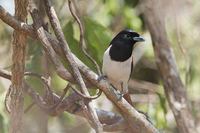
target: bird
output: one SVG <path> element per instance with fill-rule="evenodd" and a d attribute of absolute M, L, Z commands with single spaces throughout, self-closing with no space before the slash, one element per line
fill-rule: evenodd
<path fill-rule="evenodd" d="M 145 39 L 138 33 L 130 29 L 125 29 L 121 31 L 120 31 L 112 40 L 109 45 L 109 46 L 104 53 L 103 58 L 102 73 L 103 73 L 102 77 L 106 79 L 112 87 L 116 90 L 119 97 L 118 96 L 119 101 L 123 96 L 129 104 L 133 105 L 133 103 L 130 97 L 130 95 L 128 91 L 128 82 L 130 78 L 131 74 L 133 70 L 133 64 L 134 60 L 133 59 L 133 55 L 136 51 L 137 43 L 145 41 Z"/>

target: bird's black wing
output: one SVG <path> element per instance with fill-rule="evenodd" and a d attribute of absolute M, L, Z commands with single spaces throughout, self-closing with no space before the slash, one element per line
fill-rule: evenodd
<path fill-rule="evenodd" d="M 133 60 L 132 58 L 131 67 L 131 71 L 129 77 L 129 81 L 133 70 Z"/>

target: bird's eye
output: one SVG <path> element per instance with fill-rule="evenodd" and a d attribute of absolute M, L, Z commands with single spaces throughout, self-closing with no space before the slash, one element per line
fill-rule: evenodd
<path fill-rule="evenodd" d="M 131 36 L 127 34 L 126 34 L 122 37 L 126 39 L 131 39 Z"/>

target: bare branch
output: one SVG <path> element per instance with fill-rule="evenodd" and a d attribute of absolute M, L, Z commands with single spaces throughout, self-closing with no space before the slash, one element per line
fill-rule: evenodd
<path fill-rule="evenodd" d="M 66 41 L 63 33 L 58 19 L 54 9 L 51 5 L 49 1 L 50 0 L 44 0 L 46 12 L 48 16 L 51 23 L 53 29 L 57 38 L 58 38 L 60 46 L 64 55 L 64 59 L 68 62 L 69 62 L 71 68 L 73 72 L 73 75 L 80 86 L 82 93 L 83 93 L 88 96 L 89 96 L 89 92 L 88 91 L 81 75 L 78 69 L 78 67 L 75 62 L 68 45 Z M 98 117 L 92 105 L 92 102 L 91 102 L 87 104 L 88 112 L 89 110 L 94 126 L 95 124 L 95 128 L 96 132 L 100 133 L 103 132 L 103 129 L 101 124 L 98 119 Z M 35 25 L 39 19 L 35 19 L 33 16 L 34 23 Z M 34 17 L 33 13 L 32 11 L 32 17 L 33 15 Z M 38 20 L 36 21 L 34 20 Z"/>
<path fill-rule="evenodd" d="M 102 91 L 98 91 L 96 95 L 92 96 L 87 96 L 83 94 L 76 89 L 69 83 L 68 84 L 65 88 L 61 97 L 60 102 L 62 101 L 65 95 L 69 89 L 70 88 L 76 93 L 80 96 L 84 98 L 86 100 L 90 100 L 88 101 L 92 100 L 95 100 L 96 99 L 101 95 Z M 44 77 L 40 75 L 35 73 L 29 72 L 27 73 L 26 71 L 25 75 L 34 76 L 35 76 L 41 79 L 44 83 L 48 89 L 48 90 L 51 94 L 52 91 L 50 90 L 52 90 L 48 84 L 46 80 L 45 78 L 44 80 Z"/>
<path fill-rule="evenodd" d="M 24 111 L 24 113 L 26 113 L 31 110 L 31 109 L 35 104 L 33 101 Z"/>
<path fill-rule="evenodd" d="M 39 74 L 31 72 L 25 72 L 24 75 L 27 76 L 33 76 L 41 80 L 44 84 L 50 93 L 51 91 L 52 93 L 52 90 L 48 83 L 48 80 L 43 76 Z"/>
<path fill-rule="evenodd" d="M 11 73 L 5 70 L 0 70 L 0 77 L 1 77 L 11 80 Z"/>
<path fill-rule="evenodd" d="M 25 33 L 29 35 L 30 36 L 35 39 L 36 37 L 37 39 L 37 35 L 36 35 L 34 30 L 33 27 L 25 23 L 19 21 L 11 15 L 0 5 L 0 17 L 2 21 L 3 21 L 15 29 Z M 51 48 L 47 49 L 50 51 L 46 51 L 46 52 L 50 58 L 56 69 L 57 74 L 64 79 L 69 81 L 71 82 L 75 82 L 74 78 L 73 77 L 64 67 L 61 63 L 56 57 L 55 51 Z M 52 40 L 56 41 L 58 44 L 58 41 L 54 39 Z M 49 37 L 49 35 L 51 34 L 47 34 L 48 39 Z M 51 38 L 50 40 L 52 41 Z M 49 46 L 44 46 L 47 47 Z"/>
<path fill-rule="evenodd" d="M 26 92 L 27 93 L 33 98 L 34 102 L 38 104 L 38 106 L 45 110 L 47 108 L 43 108 L 44 102 L 46 104 L 42 97 L 40 96 L 38 96 L 40 95 L 33 90 L 35 89 L 33 89 L 25 82 L 24 86 L 26 86 L 24 88 Z M 11 80 L 11 73 L 7 71 L 3 70 L 0 70 L 0 77 L 7 78 L 5 79 Z M 40 78 L 39 74 L 37 77 Z M 29 74 L 31 73 L 32 74 L 30 71 Z"/>
<path fill-rule="evenodd" d="M 71 85 L 70 84 L 69 82 L 66 87 L 64 89 L 63 93 L 60 98 L 58 102 L 59 103 L 57 103 L 51 108 L 54 109 L 55 109 L 62 104 L 64 98 Z"/>
<path fill-rule="evenodd" d="M 24 91 L 29 94 L 32 98 L 34 102 L 34 104 L 38 105 L 42 110 L 51 115 L 58 115 L 63 112 L 66 111 L 73 114 L 78 115 L 87 119 L 91 119 L 86 117 L 81 106 L 77 104 L 77 102 L 82 100 L 85 102 L 88 102 L 87 100 L 85 101 L 84 100 L 83 98 L 75 93 L 74 93 L 70 95 L 64 99 L 62 101 L 55 109 L 50 110 L 46 110 L 43 105 L 45 104 L 45 106 L 52 107 L 52 103 L 54 105 L 60 102 L 61 97 L 60 97 L 54 93 L 53 94 L 53 98 L 48 97 L 48 99 L 44 99 L 35 92 L 33 88 L 31 88 L 24 80 L 25 88 L 24 86 Z M 103 111 L 105 110 L 96 109 L 96 111 L 100 121 L 104 124 L 104 131 L 118 131 L 123 130 L 127 128 L 127 126 L 123 118 L 120 116 L 111 112 Z M 11 75 L 9 72 L 2 70 L 0 70 L 0 77 L 2 77 L 11 80 Z M 49 102 L 45 102 L 46 101 L 47 101 Z M 31 106 L 33 105 L 32 103 Z"/>
<path fill-rule="evenodd" d="M 101 76 L 101 71 L 99 66 L 95 60 L 93 59 L 91 55 L 89 55 L 89 52 L 88 54 L 84 47 L 86 45 L 85 41 L 85 37 L 83 25 L 80 18 L 79 17 L 76 13 L 78 12 L 78 8 L 77 10 L 75 5 L 74 8 L 74 12 L 73 9 L 73 4 L 75 4 L 75 2 L 70 0 L 68 0 L 68 4 L 71 15 L 72 15 L 78 24 L 80 32 L 80 41 L 79 43 L 81 47 L 81 49 L 86 56 L 95 66 L 99 76 L 100 74 Z"/>
<path fill-rule="evenodd" d="M 107 98 L 113 102 L 120 111 L 120 112 L 123 116 L 128 124 L 130 124 L 129 127 L 130 128 L 132 132 L 136 132 L 140 133 L 141 132 L 152 133 L 156 133 L 159 131 L 148 121 L 139 113 L 123 98 L 120 101 L 116 96 L 112 89 L 110 89 L 109 84 L 105 81 L 98 82 L 97 78 L 99 77 L 85 65 L 75 56 L 74 57 L 76 61 L 76 62 L 79 66 L 80 71 L 84 74 L 85 77 L 94 85 L 101 89 L 107 97 Z M 132 124 L 135 123 L 135 125 Z"/>
<path fill-rule="evenodd" d="M 15 18 L 0 5 L 0 16 L 1 20 L 8 24 L 12 27 L 16 27 L 13 29 L 18 30 L 27 34 L 34 38 L 35 36 L 36 38 L 36 36 L 33 31 L 33 27 L 28 25 L 25 23 L 20 21 Z"/>
<path fill-rule="evenodd" d="M 126 122 L 132 124 L 132 125 L 133 131 L 140 133 L 141 131 L 144 132 L 149 133 L 158 132 L 156 128 L 155 130 L 155 127 L 145 119 L 130 105 L 123 99 L 120 101 L 119 101 L 116 99 L 114 93 L 109 90 L 109 86 L 107 85 L 105 81 L 100 82 L 100 83 L 97 81 L 98 75 L 97 75 L 86 66 L 80 60 L 74 56 L 76 62 L 79 67 L 79 68 L 84 75 L 86 79 L 92 83 L 92 85 L 96 86 L 102 90 L 106 95 L 116 106 L 120 111 L 120 113 L 124 115 L 125 113 L 128 117 L 129 115 L 129 120 L 126 116 Z M 45 32 L 45 34 L 49 40 L 50 43 L 53 48 L 59 55 L 59 56 L 63 57 L 63 54 L 60 47 L 59 46 L 59 42 L 54 38 L 47 32 Z M 6 16 L 0 16 L 1 18 L 2 19 L 6 20 L 4 17 Z M 35 33 L 32 29 L 32 33 L 31 31 L 30 34 L 35 34 Z M 10 25 L 10 23 L 9 21 L 5 21 L 8 22 L 6 23 Z M 14 27 L 18 24 L 14 23 L 17 24 L 12 28 L 16 28 L 18 27 Z M 23 29 L 21 30 L 26 30 L 24 29 Z M 135 131 L 136 130 L 138 131 Z"/>
<path fill-rule="evenodd" d="M 11 111 L 9 105 L 9 101 L 8 103 L 11 92 L 11 86 L 10 84 L 8 91 L 7 90 L 4 102 L 5 107 L 7 112 L 10 113 Z"/>
<path fill-rule="evenodd" d="M 46 51 L 45 51 L 47 54 L 53 65 L 56 69 L 57 74 L 62 78 L 70 82 L 74 83 L 76 82 L 72 75 L 66 70 L 58 58 L 56 54 L 56 53 L 60 53 L 58 54 L 62 55 L 61 49 L 58 44 L 58 41 L 46 31 L 45 31 L 43 35 L 42 33 L 40 38 L 43 38 L 43 44 L 43 46 Z M 17 20 L 7 12 L 5 10 L 1 5 L 0 7 L 0 18 L 6 23 L 15 29 L 21 30 L 22 32 L 26 33 L 31 37 L 35 39 L 39 39 L 36 35 L 34 30 L 32 26 L 28 25 Z M 153 86 L 148 89 L 149 88 L 145 87 L 146 83 L 143 82 L 141 83 L 133 79 L 134 87 L 132 87 L 132 82 L 130 82 L 130 87 L 132 88 L 136 88 L 136 91 L 138 87 L 141 90 L 146 90 L 153 91 L 153 87 L 157 88 L 156 86 Z M 92 86 L 91 83 L 87 82 L 87 86 L 90 87 Z M 148 90 L 151 89 L 152 87 L 152 90 Z M 44 39 L 44 38 L 48 38 L 46 39 Z M 46 41 L 48 42 L 45 42 Z M 45 44 L 47 45 L 44 45 Z"/>
<path fill-rule="evenodd" d="M 155 55 L 156 59 L 155 59 L 162 78 L 166 96 L 170 107 L 171 108 L 175 118 L 177 125 L 178 128 L 181 133 L 197 133 L 196 128 L 194 123 L 194 119 L 192 115 L 189 107 L 188 100 L 186 94 L 186 89 L 182 82 L 177 68 L 176 63 L 173 52 L 172 51 L 171 45 L 167 37 L 165 26 L 165 21 L 160 16 L 162 15 L 158 14 L 163 11 L 160 7 L 159 3 L 155 0 L 146 0 L 143 2 L 144 6 L 144 11 L 143 16 L 144 14 L 145 21 L 149 29 L 152 39 Z"/>
<path fill-rule="evenodd" d="M 87 96 L 83 94 L 76 89 L 71 86 L 70 86 L 74 92 L 78 93 L 77 94 L 85 99 L 89 100 L 93 100 L 98 98 L 102 93 L 102 91 L 98 91 L 98 93 L 94 96 Z"/>

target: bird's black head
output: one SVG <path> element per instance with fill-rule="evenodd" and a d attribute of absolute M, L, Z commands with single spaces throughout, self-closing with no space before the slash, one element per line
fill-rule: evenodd
<path fill-rule="evenodd" d="M 115 43 L 116 42 L 120 42 L 125 44 L 126 45 L 133 45 L 137 42 L 140 42 L 145 41 L 143 37 L 141 37 L 138 33 L 133 31 L 134 30 L 126 29 L 124 30 L 123 30 L 117 34 L 111 42 L 111 44 Z"/>
<path fill-rule="evenodd" d="M 133 48 L 135 47 L 133 47 L 136 42 L 140 42 L 145 41 L 144 38 L 137 33 L 129 29 L 124 29 L 126 30 L 123 30 L 117 34 L 111 42 L 110 44 L 111 46 L 109 53 L 111 57 L 112 60 L 119 61 L 124 61 L 128 59 L 132 54 Z"/>

